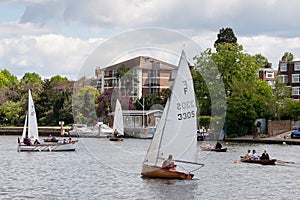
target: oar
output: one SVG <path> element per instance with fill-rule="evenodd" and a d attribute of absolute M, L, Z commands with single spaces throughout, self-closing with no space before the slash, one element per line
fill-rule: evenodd
<path fill-rule="evenodd" d="M 240 163 L 244 160 L 247 160 L 249 158 L 245 158 L 242 156 L 239 157 L 242 159 L 238 160 L 235 160 L 234 163 Z"/>
<path fill-rule="evenodd" d="M 276 162 L 284 164 L 295 164 L 295 162 L 284 161 L 276 159 Z"/>

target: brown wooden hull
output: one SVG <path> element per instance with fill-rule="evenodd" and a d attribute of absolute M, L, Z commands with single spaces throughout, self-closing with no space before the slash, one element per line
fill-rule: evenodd
<path fill-rule="evenodd" d="M 123 141 L 123 138 L 117 138 L 113 137 L 108 139 L 111 141 Z"/>
<path fill-rule="evenodd" d="M 264 160 L 255 160 L 245 159 L 241 159 L 241 162 L 252 163 L 266 165 L 275 165 L 276 159 Z"/>
<path fill-rule="evenodd" d="M 221 152 L 226 152 L 227 150 L 227 148 L 216 149 L 214 148 L 202 148 L 202 151 L 208 151 Z"/>
<path fill-rule="evenodd" d="M 227 150 L 227 148 L 222 148 L 220 149 L 211 149 L 211 151 L 220 152 L 226 152 Z"/>
<path fill-rule="evenodd" d="M 179 179 L 183 180 L 187 179 L 189 180 L 193 178 L 194 174 L 188 174 L 181 172 L 175 171 L 165 170 L 159 167 L 155 166 L 143 165 L 142 172 L 141 174 L 143 178 L 152 178 L 169 179 Z"/>

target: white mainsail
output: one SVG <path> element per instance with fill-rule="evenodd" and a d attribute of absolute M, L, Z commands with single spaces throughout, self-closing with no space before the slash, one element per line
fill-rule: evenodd
<path fill-rule="evenodd" d="M 28 99 L 28 138 L 32 139 L 30 140 L 32 141 L 36 141 L 34 140 L 38 139 L 38 127 L 36 114 L 33 100 L 31 95 L 31 91 L 29 89 L 28 96 L 29 96 Z"/>
<path fill-rule="evenodd" d="M 192 77 L 190 71 L 184 51 L 182 52 L 177 73 L 169 103 L 166 106 L 160 122 L 147 153 L 144 164 L 160 166 L 162 163 L 157 161 L 172 155 L 174 160 L 178 161 L 196 163 L 197 151 L 197 141 L 196 137 L 197 125 L 197 108 L 195 99 L 195 95 Z"/>
<path fill-rule="evenodd" d="M 121 105 L 118 99 L 117 99 L 115 108 L 114 121 L 113 126 L 113 130 L 117 129 L 119 133 L 119 135 L 124 135 L 124 132 L 123 117 Z"/>
<path fill-rule="evenodd" d="M 26 138 L 27 121 L 27 116 L 29 115 L 26 114 L 24 125 L 22 135 L 21 140 L 23 143 L 25 136 Z"/>

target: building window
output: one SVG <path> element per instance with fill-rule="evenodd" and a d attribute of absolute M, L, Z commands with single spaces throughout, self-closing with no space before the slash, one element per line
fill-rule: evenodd
<path fill-rule="evenodd" d="M 142 116 L 135 116 L 135 128 L 142 128 Z"/>
<path fill-rule="evenodd" d="M 266 72 L 266 78 L 274 78 L 274 72 Z"/>
<path fill-rule="evenodd" d="M 112 77 L 115 77 L 117 73 L 117 70 L 113 69 L 112 72 Z"/>
<path fill-rule="evenodd" d="M 292 74 L 292 83 L 299 83 L 300 81 L 300 74 Z"/>
<path fill-rule="evenodd" d="M 294 71 L 300 71 L 300 62 L 294 62 Z"/>
<path fill-rule="evenodd" d="M 286 75 L 278 75 L 278 81 L 281 83 L 287 83 L 288 81 L 288 76 Z"/>
<path fill-rule="evenodd" d="M 292 95 L 299 95 L 300 93 L 300 87 L 292 87 Z"/>
<path fill-rule="evenodd" d="M 97 81 L 97 87 L 101 87 L 101 81 Z"/>
<path fill-rule="evenodd" d="M 112 85 L 113 87 L 117 87 L 118 85 L 118 79 L 113 79 L 112 81 Z"/>
<path fill-rule="evenodd" d="M 134 128 L 134 117 L 132 116 L 126 116 L 125 119 L 125 123 L 126 121 L 125 126 L 127 128 Z"/>
<path fill-rule="evenodd" d="M 280 63 L 280 71 L 283 72 L 287 71 L 287 63 Z"/>
<path fill-rule="evenodd" d="M 158 94 L 159 92 L 159 88 L 148 88 L 148 94 Z"/>

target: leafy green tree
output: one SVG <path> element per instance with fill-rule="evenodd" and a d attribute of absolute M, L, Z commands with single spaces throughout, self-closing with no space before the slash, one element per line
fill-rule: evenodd
<path fill-rule="evenodd" d="M 8 70 L 4 69 L 5 70 L 0 71 L 0 87 L 2 87 L 2 88 L 7 86 L 14 85 L 18 84 L 19 82 L 16 76 L 12 75 Z M 4 76 L 5 78 L 2 77 Z"/>
<path fill-rule="evenodd" d="M 6 76 L 2 73 L 0 71 L 0 88 L 4 88 L 8 85 L 9 81 Z"/>
<path fill-rule="evenodd" d="M 300 101 L 296 101 L 291 99 L 285 99 L 277 105 L 278 111 L 279 114 L 281 119 L 286 119 L 299 120 L 300 114 Z"/>
<path fill-rule="evenodd" d="M 59 75 L 58 75 L 51 77 L 50 82 L 54 83 L 61 82 L 66 82 L 69 80 L 65 77 L 63 77 Z"/>
<path fill-rule="evenodd" d="M 285 52 L 281 59 L 281 61 L 285 61 L 288 62 L 293 60 L 294 59 L 294 55 L 290 52 Z"/>
<path fill-rule="evenodd" d="M 261 66 L 260 67 L 260 68 L 269 67 L 271 67 L 268 65 L 272 65 L 268 62 L 268 59 L 262 55 L 261 54 L 258 54 L 254 55 L 254 57 L 256 61 L 257 65 Z"/>
<path fill-rule="evenodd" d="M 144 102 L 144 110 L 150 110 L 150 109 L 152 106 L 157 104 L 160 105 L 164 106 L 163 104 L 163 100 L 161 98 L 159 94 L 147 94 L 145 95 L 135 102 L 134 104 L 137 110 L 142 110 L 143 108 L 142 106 Z"/>
<path fill-rule="evenodd" d="M 0 112 L 2 116 L 5 116 L 6 120 L 7 118 L 6 123 L 10 124 L 19 124 L 20 122 L 20 116 L 19 116 L 21 112 L 22 108 L 21 106 L 21 102 L 6 101 L 3 105 L 0 106 Z"/>
<path fill-rule="evenodd" d="M 106 90 L 98 96 L 96 100 L 96 109 L 97 117 L 99 117 L 103 118 L 103 119 L 106 123 L 108 120 L 107 116 L 111 111 L 111 100 L 113 92 L 113 90 Z"/>
<path fill-rule="evenodd" d="M 78 92 L 73 95 L 73 109 L 74 121 L 77 123 L 92 124 L 95 119 L 97 118 L 96 114 L 96 110 L 97 106 L 96 99 L 99 94 L 98 90 L 95 88 L 91 86 L 86 86 L 82 88 L 78 91 Z"/>
<path fill-rule="evenodd" d="M 39 75 L 36 73 L 32 73 L 26 72 L 28 73 L 25 73 L 21 80 L 21 83 L 24 84 L 40 84 L 42 83 L 42 79 L 41 79 L 40 75 Z"/>
<path fill-rule="evenodd" d="M 251 134 L 253 130 L 255 119 L 262 117 L 269 119 L 274 116 L 274 106 L 275 98 L 273 97 L 272 90 L 265 81 L 260 80 L 257 75 L 257 71 L 268 64 L 268 62 L 266 58 L 260 54 L 253 56 L 243 52 L 243 46 L 236 43 L 236 39 L 232 31 L 226 36 L 222 36 L 222 34 L 226 34 L 225 29 L 223 29 L 218 36 L 218 39 L 215 43 L 216 52 L 214 54 L 209 48 L 196 58 L 197 62 L 195 65 L 198 70 L 203 73 L 208 68 L 214 66 L 205 60 L 212 60 L 219 72 L 217 76 L 211 72 L 204 73 L 204 79 L 208 79 L 205 76 L 209 75 L 212 79 L 218 77 L 224 84 L 224 89 L 218 88 L 221 93 L 225 89 L 227 103 L 226 122 L 225 128 L 228 136 L 233 136 Z M 211 91 L 217 90 L 211 86 L 211 81 L 206 81 L 209 91 L 210 99 L 216 99 L 216 97 L 211 95 Z M 195 89 L 199 85 L 196 80 Z M 212 102 L 213 105 L 219 102 Z"/>
<path fill-rule="evenodd" d="M 214 44 L 214 47 L 218 50 L 217 46 L 219 45 L 217 44 L 221 44 L 228 43 L 237 44 L 237 39 L 232 29 L 233 28 L 222 28 L 217 35 L 217 39 Z"/>
<path fill-rule="evenodd" d="M 57 88 L 58 82 L 53 82 L 49 79 L 45 79 L 42 84 L 42 88 L 39 92 L 35 105 L 39 122 L 42 125 L 58 125 L 58 121 L 64 121 L 66 125 L 73 123 L 72 106 L 72 96 L 73 88 L 69 87 Z"/>

